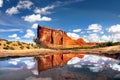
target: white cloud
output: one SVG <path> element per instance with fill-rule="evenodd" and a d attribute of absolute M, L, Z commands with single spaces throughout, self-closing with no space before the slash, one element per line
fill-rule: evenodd
<path fill-rule="evenodd" d="M 7 8 L 6 13 L 10 15 L 19 13 L 18 9 L 15 7 L 13 7 L 8 9 Z"/>
<path fill-rule="evenodd" d="M 17 40 L 18 40 L 22 39 L 19 37 L 14 38 Z"/>
<path fill-rule="evenodd" d="M 30 7 L 34 4 L 32 2 L 28 0 L 23 0 L 25 1 L 19 1 L 19 4 L 18 2 L 17 6 L 10 8 L 9 7 L 6 11 L 7 14 L 11 15 L 19 13 L 19 9 L 32 9 Z"/>
<path fill-rule="evenodd" d="M 100 40 L 98 35 L 94 33 L 95 34 L 91 34 L 87 36 L 87 40 L 90 42 L 99 42 Z"/>
<path fill-rule="evenodd" d="M 110 42 L 108 41 L 116 42 L 120 42 L 120 34 L 111 35 L 107 35 L 107 37 L 105 34 L 102 36 L 101 37 L 94 33 L 95 34 L 90 34 L 90 35 L 83 37 L 85 38 L 87 42 Z"/>
<path fill-rule="evenodd" d="M 105 34 L 102 36 L 101 37 L 94 33 L 95 34 L 91 34 L 89 35 L 84 37 L 85 41 L 90 42 L 110 42 L 108 41 L 116 42 L 120 42 L 120 34 L 111 35 L 107 35 L 107 37 Z"/>
<path fill-rule="evenodd" d="M 38 70 L 34 69 L 36 70 L 32 70 L 32 73 L 35 75 L 39 75 Z"/>
<path fill-rule="evenodd" d="M 108 36 L 104 35 L 102 36 L 100 41 L 103 42 L 107 42 L 111 41 L 111 36 Z"/>
<path fill-rule="evenodd" d="M 18 5 L 16 7 L 19 9 L 23 9 L 21 8 L 26 9 L 30 9 L 30 7 L 34 4 L 32 2 L 28 0 L 23 0 L 25 1 L 19 1 Z"/>
<path fill-rule="evenodd" d="M 22 40 L 22 39 L 18 41 L 24 42 L 30 44 L 28 43 L 35 44 L 32 39 L 28 39 Z"/>
<path fill-rule="evenodd" d="M 42 14 L 46 15 L 47 14 L 51 14 L 51 12 L 47 11 L 55 8 L 55 6 L 53 5 L 49 6 L 47 6 L 43 8 L 39 8 L 41 9 L 37 8 L 33 11 L 38 14 Z"/>
<path fill-rule="evenodd" d="M 41 21 L 51 21 L 52 19 L 48 17 L 44 16 L 42 18 L 41 16 Z"/>
<path fill-rule="evenodd" d="M 26 61 L 22 61 L 26 64 L 27 69 L 31 69 L 34 68 L 35 64 L 35 62 L 27 60 L 24 60 Z"/>
<path fill-rule="evenodd" d="M 79 33 L 84 34 L 86 33 L 83 31 Z"/>
<path fill-rule="evenodd" d="M 120 24 L 115 24 L 117 25 L 112 25 L 109 29 L 108 27 L 108 31 L 111 35 L 112 33 L 111 37 L 111 41 L 116 42 L 120 42 Z"/>
<path fill-rule="evenodd" d="M 73 39 L 77 39 L 81 37 L 78 35 L 79 34 L 73 33 L 67 32 L 69 33 L 66 34 Z"/>
<path fill-rule="evenodd" d="M 114 64 L 110 64 L 110 67 L 114 70 L 120 71 L 120 65 L 115 63 Z"/>
<path fill-rule="evenodd" d="M 32 22 L 41 21 L 51 21 L 52 19 L 48 17 L 44 16 L 42 18 L 40 14 L 33 14 L 31 15 L 21 17 L 25 20 L 24 21 Z"/>
<path fill-rule="evenodd" d="M 99 33 L 104 34 L 104 32 L 102 31 Z"/>
<path fill-rule="evenodd" d="M 73 32 L 81 32 L 81 29 L 74 29 Z"/>
<path fill-rule="evenodd" d="M 27 29 L 26 32 L 27 32 L 24 36 L 24 38 L 33 38 L 35 35 L 33 31 L 29 29 Z"/>
<path fill-rule="evenodd" d="M 78 63 L 82 60 L 81 59 L 77 57 L 74 57 L 66 63 L 69 65 L 70 65 Z"/>
<path fill-rule="evenodd" d="M 33 29 L 37 29 L 38 25 L 37 23 L 34 23 L 32 26 Z"/>
<path fill-rule="evenodd" d="M 109 33 L 114 34 L 120 34 L 120 24 L 115 25 L 111 26 L 108 30 Z"/>
<path fill-rule="evenodd" d="M 20 37 L 17 36 L 17 34 L 13 34 L 8 36 L 10 38 L 14 38 L 16 40 L 20 40 Z"/>
<path fill-rule="evenodd" d="M 111 40 L 114 42 L 120 42 L 120 34 L 115 34 L 113 35 Z"/>
<path fill-rule="evenodd" d="M 17 34 L 14 34 L 7 37 L 11 38 L 16 38 L 17 36 Z"/>
<path fill-rule="evenodd" d="M 19 63 L 16 61 L 9 61 L 9 64 L 16 65 Z"/>
<path fill-rule="evenodd" d="M 87 31 L 87 33 L 93 33 L 91 31 Z"/>
<path fill-rule="evenodd" d="M 22 29 L 0 29 L 0 32 L 18 32 L 16 31 L 22 32 Z"/>
<path fill-rule="evenodd" d="M 4 6 L 3 5 L 3 0 L 0 0 L 0 7 Z"/>
<path fill-rule="evenodd" d="M 102 26 L 99 24 L 92 24 L 90 25 L 89 25 L 87 30 L 92 30 L 94 32 L 100 32 L 102 30 Z"/>

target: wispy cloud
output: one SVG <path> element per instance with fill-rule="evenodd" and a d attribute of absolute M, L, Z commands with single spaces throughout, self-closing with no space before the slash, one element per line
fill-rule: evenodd
<path fill-rule="evenodd" d="M 13 16 L 9 16 L 2 13 L 0 16 L 0 26 L 3 26 L 4 28 L 0 28 L 0 29 L 4 29 L 5 27 L 8 29 L 20 29 L 25 28 L 30 24 L 28 23 L 27 23 L 18 17 Z"/>
<path fill-rule="evenodd" d="M 68 1 L 65 1 L 61 2 L 63 1 L 58 1 L 54 2 L 54 4 L 53 5 L 57 7 L 59 6 L 63 6 L 68 5 L 79 2 L 83 2 L 85 0 L 66 0 Z"/>
<path fill-rule="evenodd" d="M 31 6 L 34 4 L 32 2 L 28 0 L 23 0 L 25 1 L 19 1 L 17 5 L 18 6 L 13 6 L 12 8 L 8 8 L 6 11 L 7 14 L 11 15 L 19 13 L 19 9 L 31 9 Z"/>
<path fill-rule="evenodd" d="M 24 30 L 21 29 L 0 29 L 0 32 L 19 32 L 17 31 L 21 32 Z"/>
<path fill-rule="evenodd" d="M 7 26 L 12 25 L 8 23 L 3 21 L 3 20 L 0 19 L 0 25 L 1 25 Z"/>
<path fill-rule="evenodd" d="M 20 40 L 20 36 L 19 38 L 17 34 L 13 34 L 8 36 L 10 38 L 12 38 L 16 40 Z"/>
<path fill-rule="evenodd" d="M 48 6 L 41 8 L 37 8 L 33 11 L 37 14 L 41 14 L 46 15 L 46 14 L 50 14 L 53 13 L 47 10 L 51 10 L 55 8 L 55 6 L 53 5 L 50 6 Z"/>
<path fill-rule="evenodd" d="M 73 32 L 81 32 L 81 29 L 74 29 Z"/>
<path fill-rule="evenodd" d="M 71 0 L 67 0 L 69 1 L 62 1 L 64 2 L 58 1 L 54 2 L 53 4 L 45 7 L 41 8 L 36 7 L 33 12 L 35 13 L 31 15 L 22 16 L 22 19 L 24 19 L 24 21 L 30 22 L 43 21 L 50 21 L 53 19 L 51 17 L 43 16 L 44 15 L 50 14 L 53 12 L 48 11 L 54 9 L 56 7 L 58 7 L 68 5 L 74 3 L 84 1 L 82 0 L 73 0 L 75 1 Z"/>

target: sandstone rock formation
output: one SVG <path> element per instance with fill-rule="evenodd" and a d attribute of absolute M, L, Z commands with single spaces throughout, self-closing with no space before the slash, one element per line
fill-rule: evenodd
<path fill-rule="evenodd" d="M 38 25 L 37 34 L 38 39 L 40 43 L 43 47 L 56 48 L 69 48 L 74 47 L 85 46 L 86 44 L 86 42 L 81 38 L 77 40 L 74 40 L 69 37 L 66 33 L 66 32 L 60 30 L 56 30 L 45 27 L 42 27 Z"/>

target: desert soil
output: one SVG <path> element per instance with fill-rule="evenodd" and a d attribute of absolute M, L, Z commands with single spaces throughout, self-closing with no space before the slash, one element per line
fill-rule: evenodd
<path fill-rule="evenodd" d="M 97 55 L 105 53 L 110 54 L 117 54 L 115 53 L 120 54 L 120 45 L 118 45 L 116 46 L 107 47 L 101 48 L 88 49 L 84 49 L 70 50 L 59 50 L 47 49 L 43 48 L 37 49 L 33 49 L 19 50 L 0 50 L 0 57 L 13 57 L 28 56 L 34 56 L 48 54 L 64 53 L 74 53 L 89 54 L 99 54 Z"/>

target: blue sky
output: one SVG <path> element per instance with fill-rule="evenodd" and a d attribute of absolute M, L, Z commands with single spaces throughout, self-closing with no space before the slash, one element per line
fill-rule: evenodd
<path fill-rule="evenodd" d="M 56 29 L 60 29 L 66 32 L 70 37 L 74 39 L 78 39 L 80 37 L 84 38 L 86 41 L 91 42 L 97 42 L 116 41 L 120 41 L 120 0 L 0 0 L 0 38 L 6 39 L 9 40 L 18 40 L 22 41 L 31 42 L 33 37 L 36 37 L 37 33 L 36 27 L 38 23 L 39 25 L 43 26 L 46 26 L 50 28 Z"/>

